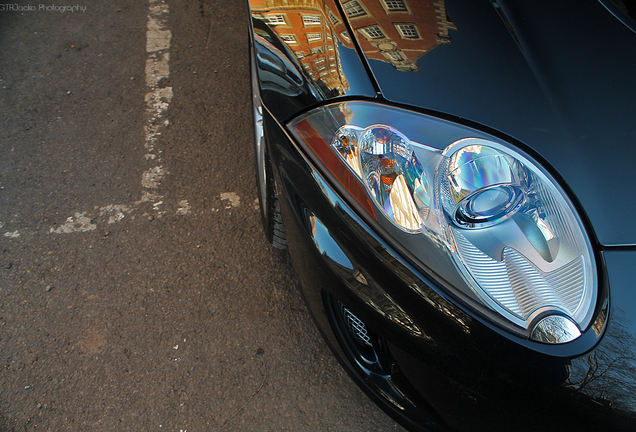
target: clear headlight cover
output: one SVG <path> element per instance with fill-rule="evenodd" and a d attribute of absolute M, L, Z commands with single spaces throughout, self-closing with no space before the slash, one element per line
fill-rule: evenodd
<path fill-rule="evenodd" d="M 554 179 L 533 159 L 508 144 L 478 131 L 435 118 L 367 102 L 347 102 L 322 107 L 292 121 L 288 126 L 293 136 L 320 161 L 357 204 L 380 224 L 390 236 L 435 273 L 451 283 L 456 293 L 493 319 L 516 333 L 545 343 L 563 343 L 576 339 L 591 323 L 597 298 L 597 273 L 591 245 L 573 205 Z"/>

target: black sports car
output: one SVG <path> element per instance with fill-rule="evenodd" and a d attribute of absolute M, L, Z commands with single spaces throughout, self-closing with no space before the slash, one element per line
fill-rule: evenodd
<path fill-rule="evenodd" d="M 250 0 L 250 49 L 259 194 L 265 233 L 275 247 L 288 247 L 306 303 L 330 347 L 356 382 L 387 412 L 409 429 L 432 431 L 636 430 L 636 222 L 636 200 L 632 192 L 636 147 L 636 2 L 629 0 Z"/>

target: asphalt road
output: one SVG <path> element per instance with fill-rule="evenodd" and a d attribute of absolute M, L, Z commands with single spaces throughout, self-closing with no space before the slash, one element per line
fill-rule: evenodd
<path fill-rule="evenodd" d="M 300 298 L 287 254 L 269 248 L 262 234 L 256 200 L 251 139 L 245 3 L 241 0 L 97 1 L 18 2 L 18 6 L 0 4 L 0 406 L 0 431 L 355 431 L 397 431 L 402 429 L 364 397 L 339 367 L 316 331 Z M 58 7 L 80 6 L 73 10 Z"/>

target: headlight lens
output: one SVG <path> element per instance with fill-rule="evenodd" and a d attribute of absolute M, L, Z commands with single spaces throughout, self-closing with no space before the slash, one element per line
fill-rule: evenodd
<path fill-rule="evenodd" d="M 576 339 L 592 320 L 597 297 L 597 274 L 591 246 L 582 223 L 569 199 L 553 178 L 540 165 L 525 154 L 506 143 L 480 132 L 438 119 L 398 109 L 365 102 L 351 102 L 331 105 L 313 111 L 289 123 L 290 132 L 321 162 L 359 207 L 373 217 L 395 241 L 405 247 L 427 267 L 450 283 L 456 293 L 505 327 L 541 342 L 562 343 Z"/>
<path fill-rule="evenodd" d="M 519 209 L 524 197 L 521 185 L 523 174 L 517 162 L 504 153 L 489 146 L 487 142 L 483 143 L 477 141 L 463 143 L 445 162 L 441 197 L 444 208 L 453 221 L 464 228 L 479 228 L 493 225 L 504 221 L 513 215 Z"/>

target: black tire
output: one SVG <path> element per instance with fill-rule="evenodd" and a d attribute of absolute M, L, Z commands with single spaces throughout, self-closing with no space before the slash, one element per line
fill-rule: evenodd
<path fill-rule="evenodd" d="M 253 33 L 250 28 L 250 63 L 252 98 L 252 109 L 254 136 L 254 145 L 258 192 L 259 204 L 262 222 L 267 241 L 277 249 L 287 249 L 287 238 L 280 211 L 279 203 L 268 150 L 265 127 L 263 120 L 261 99 L 258 78 Z"/>
<path fill-rule="evenodd" d="M 263 157 L 264 161 L 264 167 L 257 166 L 257 170 L 263 169 L 265 176 L 264 195 L 259 194 L 259 200 L 262 222 L 267 241 L 274 247 L 280 249 L 287 249 L 287 237 L 281 214 L 276 187 L 273 177 L 271 164 L 268 153 L 266 143 L 263 143 L 264 153 Z M 259 191 L 262 187 L 259 183 Z"/>

